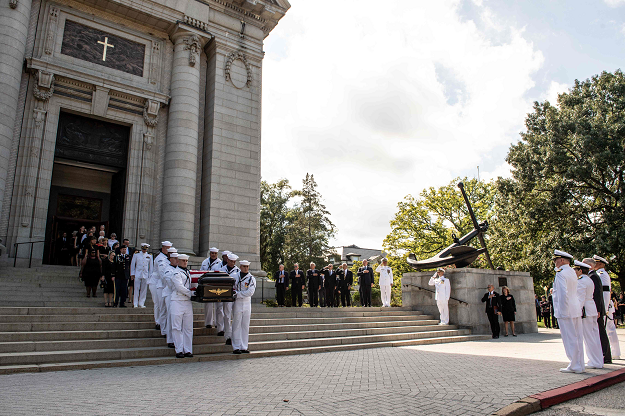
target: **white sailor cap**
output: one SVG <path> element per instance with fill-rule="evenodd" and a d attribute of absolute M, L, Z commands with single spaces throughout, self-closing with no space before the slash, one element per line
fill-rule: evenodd
<path fill-rule="evenodd" d="M 161 244 L 163 247 L 168 246 L 166 247 L 171 247 L 173 244 L 171 242 L 167 241 L 163 241 Z"/>
<path fill-rule="evenodd" d="M 222 252 L 222 256 L 227 256 L 233 253 L 229 252 L 231 251 L 226 250 Z"/>
<path fill-rule="evenodd" d="M 380 260 L 383 262 L 388 262 L 388 259 L 385 257 Z"/>
<path fill-rule="evenodd" d="M 189 258 L 189 256 L 185 254 L 178 254 L 178 259 L 181 260 L 188 260 Z"/>
<path fill-rule="evenodd" d="M 604 263 L 606 265 L 610 264 L 609 263 L 606 259 L 597 255 L 593 255 L 593 257 L 592 257 L 595 261 Z"/>
<path fill-rule="evenodd" d="M 147 243 L 141 243 L 141 247 L 145 247 L 149 248 L 151 246 Z"/>
<path fill-rule="evenodd" d="M 177 252 L 172 252 L 169 257 L 172 258 L 178 258 L 179 256 Z"/>
<path fill-rule="evenodd" d="M 440 267 L 438 269 L 437 267 L 437 272 L 440 271 L 444 272 L 446 270 L 444 268 Z"/>
<path fill-rule="evenodd" d="M 238 263 L 242 266 L 248 266 L 250 265 L 250 261 L 244 260 L 242 260 Z"/>
<path fill-rule="evenodd" d="M 585 263 L 575 260 L 574 263 L 574 268 L 579 268 L 590 269 L 591 267 L 591 266 Z"/>
<path fill-rule="evenodd" d="M 553 260 L 557 259 L 558 258 L 565 258 L 571 260 L 573 259 L 573 256 L 563 251 L 559 250 L 554 250 Z"/>
<path fill-rule="evenodd" d="M 220 252 L 219 251 L 218 248 L 214 247 L 211 247 L 209 250 L 209 252 L 216 253 Z"/>
<path fill-rule="evenodd" d="M 240 257 L 235 254 L 231 253 L 227 255 L 229 260 L 235 261 Z"/>
<path fill-rule="evenodd" d="M 170 253 L 177 253 L 177 249 L 173 247 L 169 247 L 171 248 L 167 249 L 167 252 Z"/>

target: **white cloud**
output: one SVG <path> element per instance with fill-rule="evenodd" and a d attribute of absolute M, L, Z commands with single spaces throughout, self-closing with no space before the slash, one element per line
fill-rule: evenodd
<path fill-rule="evenodd" d="M 286 176 L 296 188 L 307 172 L 313 173 L 335 224 L 340 228 L 336 244 L 356 244 L 366 247 L 380 247 L 398 203 L 407 193 L 417 194 L 425 187 L 442 185 L 480 164 L 495 149 L 516 141 L 531 103 L 526 94 L 534 85 L 532 77 L 544 62 L 542 54 L 515 28 L 490 26 L 482 33 L 473 21 L 464 21 L 459 15 L 459 1 L 414 2 L 406 1 L 388 2 L 381 8 L 378 1 L 341 2 L 320 0 L 316 1 L 293 1 L 290 10 L 266 41 L 263 69 L 263 123 L 262 176 L 270 182 Z M 505 174 L 504 160 L 494 162 L 493 177 Z M 482 18 L 497 19 L 478 1 Z"/>
<path fill-rule="evenodd" d="M 555 81 L 551 81 L 551 82 L 548 88 L 541 96 L 541 100 L 545 100 L 549 101 L 553 106 L 557 105 L 558 94 L 560 94 L 568 91 L 570 87 L 569 85 L 563 83 L 559 83 Z"/>
<path fill-rule="evenodd" d="M 621 6 L 625 4 L 625 0 L 604 0 L 605 3 L 610 7 L 617 7 Z"/>

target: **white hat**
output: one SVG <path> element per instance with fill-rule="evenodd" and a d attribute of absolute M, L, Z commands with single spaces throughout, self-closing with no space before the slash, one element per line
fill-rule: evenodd
<path fill-rule="evenodd" d="M 388 262 L 388 259 L 385 257 L 381 259 L 382 262 L 386 262 L 384 261 Z"/>
<path fill-rule="evenodd" d="M 610 264 L 609 263 L 606 259 L 597 255 L 593 255 L 593 257 L 592 257 L 595 261 L 604 263 L 606 265 Z"/>
<path fill-rule="evenodd" d="M 250 261 L 244 260 L 242 260 L 238 263 L 242 266 L 248 266 L 250 265 Z"/>
<path fill-rule="evenodd" d="M 145 247 L 149 248 L 151 246 L 147 243 L 141 243 L 141 247 Z"/>
<path fill-rule="evenodd" d="M 171 248 L 167 249 L 167 252 L 170 253 L 177 253 L 177 249 L 173 247 L 169 247 Z"/>
<path fill-rule="evenodd" d="M 437 272 L 440 271 L 445 272 L 445 269 L 441 267 L 439 267 L 438 269 L 437 267 Z"/>
<path fill-rule="evenodd" d="M 227 255 L 229 260 L 235 261 L 240 257 L 235 254 L 231 253 Z"/>
<path fill-rule="evenodd" d="M 181 260 L 188 260 L 189 258 L 189 256 L 185 254 L 178 254 L 178 259 Z"/>
<path fill-rule="evenodd" d="M 177 252 L 173 252 L 172 254 L 171 252 L 169 257 L 172 258 L 178 258 L 179 256 Z"/>
<path fill-rule="evenodd" d="M 218 248 L 214 247 L 211 247 L 209 250 L 209 252 L 219 253 L 217 252 L 219 252 Z"/>
<path fill-rule="evenodd" d="M 173 244 L 171 242 L 167 241 L 163 241 L 161 244 L 164 248 L 164 246 L 171 247 Z"/>
<path fill-rule="evenodd" d="M 573 256 L 563 251 L 559 250 L 554 250 L 554 254 L 553 258 L 554 260 L 558 258 L 565 258 L 571 260 L 573 259 Z"/>
<path fill-rule="evenodd" d="M 574 268 L 581 268 L 590 269 L 591 267 L 591 266 L 585 263 L 575 260 L 574 263 Z"/>
<path fill-rule="evenodd" d="M 233 253 L 229 252 L 231 251 L 226 250 L 222 252 L 222 256 L 227 256 Z"/>

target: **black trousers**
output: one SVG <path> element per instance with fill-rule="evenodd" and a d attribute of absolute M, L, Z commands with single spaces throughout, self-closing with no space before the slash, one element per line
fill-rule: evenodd
<path fill-rule="evenodd" d="M 115 278 L 115 299 L 114 304 L 120 306 L 125 306 L 125 302 L 128 294 L 128 279 Z"/>
<path fill-rule="evenodd" d="M 284 306 L 285 302 L 286 286 L 284 283 L 277 283 L 276 286 L 276 296 L 277 302 L 279 306 Z"/>
<path fill-rule="evenodd" d="M 335 298 L 334 293 L 334 288 L 333 286 L 329 286 L 325 288 L 325 293 L 326 307 L 333 307 Z"/>
<path fill-rule="evenodd" d="M 536 309 L 537 317 L 537 322 L 540 322 L 541 320 L 542 315 L 541 312 L 540 308 L 537 307 Z"/>
<path fill-rule="evenodd" d="M 544 323 L 546 328 L 551 328 L 551 326 L 550 313 L 546 313 L 543 315 L 544 319 Z"/>
<path fill-rule="evenodd" d="M 337 289 L 334 290 L 334 305 L 335 307 L 339 307 L 341 301 L 338 286 Z"/>
<path fill-rule="evenodd" d="M 319 304 L 318 289 L 319 288 L 315 287 L 313 288 L 309 288 L 309 303 L 311 307 L 317 307 Z"/>
<path fill-rule="evenodd" d="M 500 332 L 499 315 L 495 314 L 493 310 L 489 310 L 488 309 L 487 314 L 490 324 L 493 337 L 494 336 L 499 336 Z"/>
<path fill-rule="evenodd" d="M 366 284 L 365 284 L 361 286 L 362 295 L 361 300 L 361 302 L 362 306 L 366 306 L 371 307 L 371 286 Z"/>
<path fill-rule="evenodd" d="M 297 284 L 293 284 L 292 286 L 291 284 L 291 291 L 292 307 L 298 306 L 301 307 L 303 303 L 303 297 L 302 292 L 301 285 Z"/>
<path fill-rule="evenodd" d="M 611 349 L 610 344 L 605 327 L 605 322 L 606 318 L 599 316 L 598 319 L 598 324 L 601 344 L 603 352 L 604 359 L 604 363 L 612 363 Z"/>
<path fill-rule="evenodd" d="M 351 306 L 351 296 L 350 291 L 346 288 L 348 287 L 345 287 L 341 288 L 341 292 L 340 294 L 342 307 Z"/>

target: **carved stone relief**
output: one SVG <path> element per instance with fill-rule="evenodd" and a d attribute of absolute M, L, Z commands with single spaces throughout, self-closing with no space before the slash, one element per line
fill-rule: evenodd
<path fill-rule="evenodd" d="M 48 55 L 52 55 L 56 38 L 57 27 L 59 11 L 58 7 L 51 7 L 49 11 L 48 27 L 47 31 L 46 38 L 44 53 Z"/>
<path fill-rule="evenodd" d="M 185 46 L 185 50 L 189 50 L 189 66 L 195 66 L 200 53 L 201 47 L 200 38 L 196 35 L 190 35 L 184 39 Z"/>
<path fill-rule="evenodd" d="M 245 86 L 250 87 L 252 83 L 252 73 L 251 68 L 245 56 L 242 52 L 233 52 L 228 55 L 226 60 L 225 67 L 225 76 L 226 80 L 231 82 L 235 87 L 240 88 L 245 87 Z M 247 79 L 244 85 L 241 87 L 237 85 L 233 82 L 231 73 L 233 64 L 235 60 L 240 60 L 244 64 L 246 71 L 247 75 Z"/>

